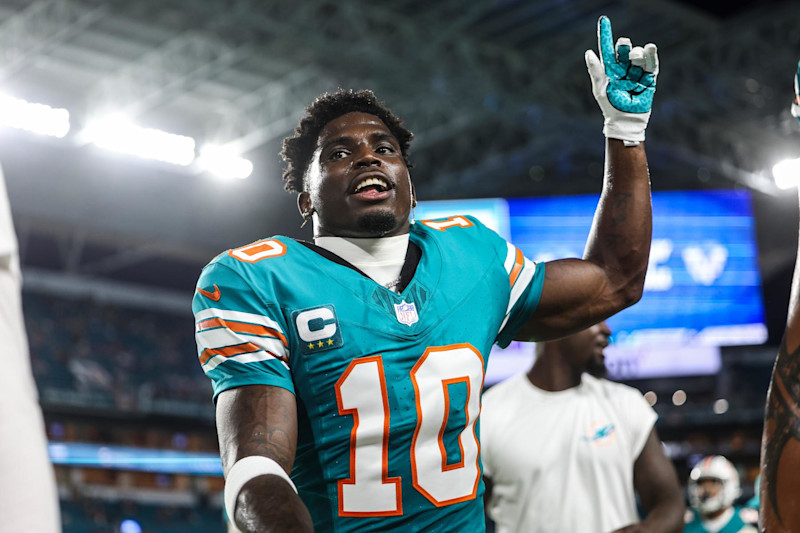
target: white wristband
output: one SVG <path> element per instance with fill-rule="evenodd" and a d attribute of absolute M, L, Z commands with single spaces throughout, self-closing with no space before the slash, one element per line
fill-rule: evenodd
<path fill-rule="evenodd" d="M 295 485 L 285 471 L 277 462 L 270 458 L 263 456 L 256 455 L 243 458 L 235 462 L 227 474 L 224 489 L 224 499 L 225 509 L 231 523 L 235 523 L 234 518 L 236 503 L 239 493 L 244 485 L 253 478 L 263 475 L 272 474 L 280 477 L 290 484 L 293 490 L 297 492 Z"/>

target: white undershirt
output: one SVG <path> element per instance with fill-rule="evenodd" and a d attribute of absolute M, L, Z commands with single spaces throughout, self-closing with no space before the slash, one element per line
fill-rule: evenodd
<path fill-rule="evenodd" d="M 328 236 L 314 238 L 315 244 L 339 256 L 358 268 L 372 279 L 383 286 L 395 292 L 397 287 L 407 251 L 409 239 L 408 233 L 400 236 L 376 238 L 348 238 Z"/>

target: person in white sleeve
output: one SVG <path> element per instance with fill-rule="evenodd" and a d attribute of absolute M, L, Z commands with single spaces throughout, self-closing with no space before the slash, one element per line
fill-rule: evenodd
<path fill-rule="evenodd" d="M 0 377 L 0 387 L 6 400 L 0 403 L 0 531 L 19 532 L 54 533 L 61 531 L 58 501 L 53 468 L 48 458 L 43 419 L 31 368 L 21 303 L 21 278 L 17 245 L 4 178 L 0 169 L 0 336 L 4 344 Z"/>
<path fill-rule="evenodd" d="M 685 507 L 675 470 L 663 450 L 654 426 L 657 416 L 638 390 L 605 379 L 604 348 L 608 345 L 611 332 L 604 321 L 583 331 L 561 339 L 537 344 L 535 362 L 527 374 L 520 374 L 491 388 L 484 394 L 480 428 L 484 479 L 487 488 L 485 500 L 487 514 L 495 522 L 498 533 L 524 532 L 537 533 L 682 532 Z M 637 509 L 636 491 L 647 516 L 641 522 Z"/>

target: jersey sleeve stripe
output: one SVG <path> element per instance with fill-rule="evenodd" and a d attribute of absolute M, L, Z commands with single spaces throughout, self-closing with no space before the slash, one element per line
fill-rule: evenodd
<path fill-rule="evenodd" d="M 504 267 L 506 271 L 510 275 L 515 263 L 516 257 L 517 248 L 510 243 L 506 242 L 507 248 L 507 254 L 504 263 Z"/>
<path fill-rule="evenodd" d="M 226 328 L 217 328 L 198 332 L 195 335 L 199 352 L 201 354 L 208 350 L 225 350 L 235 346 L 242 346 L 249 345 L 255 347 L 245 351 L 264 350 L 273 355 L 273 357 L 283 360 L 288 360 L 288 352 L 285 347 L 277 338 L 253 336 L 249 335 L 241 334 Z M 219 353 L 228 356 L 232 354 Z"/>
<path fill-rule="evenodd" d="M 252 343 L 241 343 L 243 344 L 214 349 L 208 348 L 203 350 L 200 355 L 200 360 L 201 364 L 205 364 L 212 356 L 219 355 L 225 357 L 230 357 L 251 352 L 260 351 L 259 347 Z"/>
<path fill-rule="evenodd" d="M 221 364 L 230 361 L 234 361 L 243 364 L 265 361 L 266 360 L 274 359 L 274 355 L 262 350 L 254 352 L 250 352 L 238 355 L 227 357 L 220 355 L 212 355 L 206 363 L 202 365 L 203 371 L 207 374 Z M 288 369 L 286 362 L 281 360 L 280 362 Z"/>
<path fill-rule="evenodd" d="M 505 317 L 498 331 L 502 331 L 506 324 L 510 316 L 511 311 L 533 278 L 537 268 L 537 265 L 523 256 L 523 265 L 514 285 L 512 286 L 507 309 Z"/>
<path fill-rule="evenodd" d="M 519 275 L 523 268 L 525 259 L 522 251 L 515 247 L 516 252 L 513 266 L 509 276 L 510 280 L 510 286 L 513 287 L 519 276 Z"/>
<path fill-rule="evenodd" d="M 216 318 L 210 318 L 197 323 L 197 331 L 199 332 L 217 328 L 226 328 L 238 333 L 275 338 L 280 340 L 283 345 L 288 347 L 288 342 L 285 336 L 278 330 L 261 325 Z"/>
<path fill-rule="evenodd" d="M 266 316 L 256 314 L 237 311 L 233 311 L 215 308 L 208 308 L 197 312 L 195 315 L 196 322 L 200 323 L 208 319 L 215 318 L 232 321 L 264 326 L 281 334 L 285 334 L 279 323 Z"/>

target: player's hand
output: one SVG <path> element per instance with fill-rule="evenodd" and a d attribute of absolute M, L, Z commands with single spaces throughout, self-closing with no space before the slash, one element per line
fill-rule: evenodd
<path fill-rule="evenodd" d="M 649 121 L 659 68 L 656 44 L 649 43 L 643 47 L 632 47 L 630 39 L 621 36 L 614 45 L 610 20 L 605 16 L 601 16 L 598 21 L 598 46 L 600 58 L 591 50 L 586 51 L 585 58 L 592 84 L 593 94 L 603 113 L 605 121 L 603 132 L 606 137 L 630 141 L 644 141 L 646 128 Z"/>
<path fill-rule="evenodd" d="M 800 120 L 800 62 L 798 62 L 798 66 L 797 71 L 794 78 L 794 82 L 795 98 L 791 106 L 791 112 L 793 116 Z"/>

